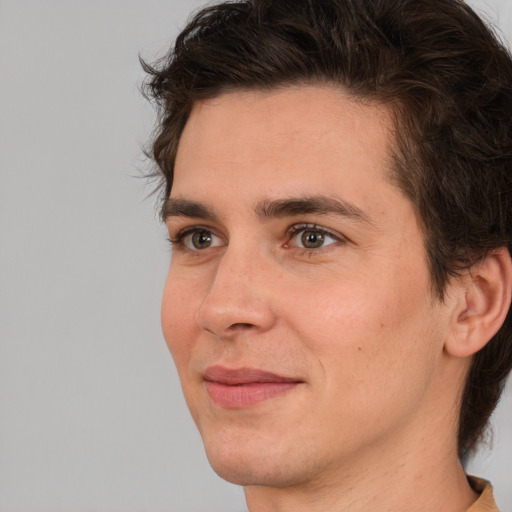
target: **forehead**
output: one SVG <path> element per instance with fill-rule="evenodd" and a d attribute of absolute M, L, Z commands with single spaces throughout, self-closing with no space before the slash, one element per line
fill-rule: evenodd
<path fill-rule="evenodd" d="M 365 188 L 377 186 L 378 182 L 388 181 L 392 126 L 390 111 L 381 105 L 358 102 L 342 90 L 329 86 L 304 86 L 282 88 L 269 91 L 237 91 L 225 93 L 215 98 L 196 102 L 181 137 L 176 158 L 174 182 L 171 196 L 182 195 L 205 196 L 208 190 L 206 182 L 225 187 L 226 197 L 240 196 L 244 190 L 261 191 L 260 200 L 273 193 L 273 187 L 278 187 L 276 195 L 304 193 L 306 187 L 309 195 L 324 194 L 328 191 L 339 190 L 348 195 L 365 194 Z"/>

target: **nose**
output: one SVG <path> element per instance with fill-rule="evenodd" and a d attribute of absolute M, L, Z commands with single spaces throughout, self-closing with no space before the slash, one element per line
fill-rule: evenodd
<path fill-rule="evenodd" d="M 229 247 L 222 257 L 218 265 L 210 287 L 198 309 L 196 317 L 199 327 L 220 339 L 230 339 L 240 334 L 250 332 L 254 334 L 264 332 L 272 328 L 276 320 L 275 310 L 272 305 L 271 296 L 271 290 L 273 278 L 269 265 L 265 263 L 262 257 L 258 257 L 254 252 L 249 253 Z"/>

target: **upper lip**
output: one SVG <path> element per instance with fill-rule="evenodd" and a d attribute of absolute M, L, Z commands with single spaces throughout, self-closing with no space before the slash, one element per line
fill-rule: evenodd
<path fill-rule="evenodd" d="M 298 379 L 283 376 L 270 372 L 259 369 L 244 367 L 232 369 L 221 366 L 210 366 L 203 374 L 203 378 L 207 381 L 216 382 L 228 385 L 237 385 L 255 383 L 287 383 L 302 382 Z"/>

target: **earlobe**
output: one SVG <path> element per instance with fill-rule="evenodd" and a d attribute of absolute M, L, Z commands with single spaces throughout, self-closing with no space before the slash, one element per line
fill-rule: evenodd
<path fill-rule="evenodd" d="M 472 267 L 467 276 L 461 278 L 455 286 L 458 297 L 457 305 L 454 311 L 451 331 L 445 343 L 445 350 L 454 357 L 469 357 L 482 349 L 498 331 L 504 322 L 511 304 L 512 290 L 512 262 L 510 254 L 506 248 L 502 248 L 491 253 Z"/>

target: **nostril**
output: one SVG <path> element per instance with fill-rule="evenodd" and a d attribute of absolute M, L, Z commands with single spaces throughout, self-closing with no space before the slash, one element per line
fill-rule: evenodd
<path fill-rule="evenodd" d="M 254 325 L 250 323 L 235 323 L 230 326 L 231 329 L 238 329 L 236 328 L 242 329 L 246 329 L 254 327 Z"/>

